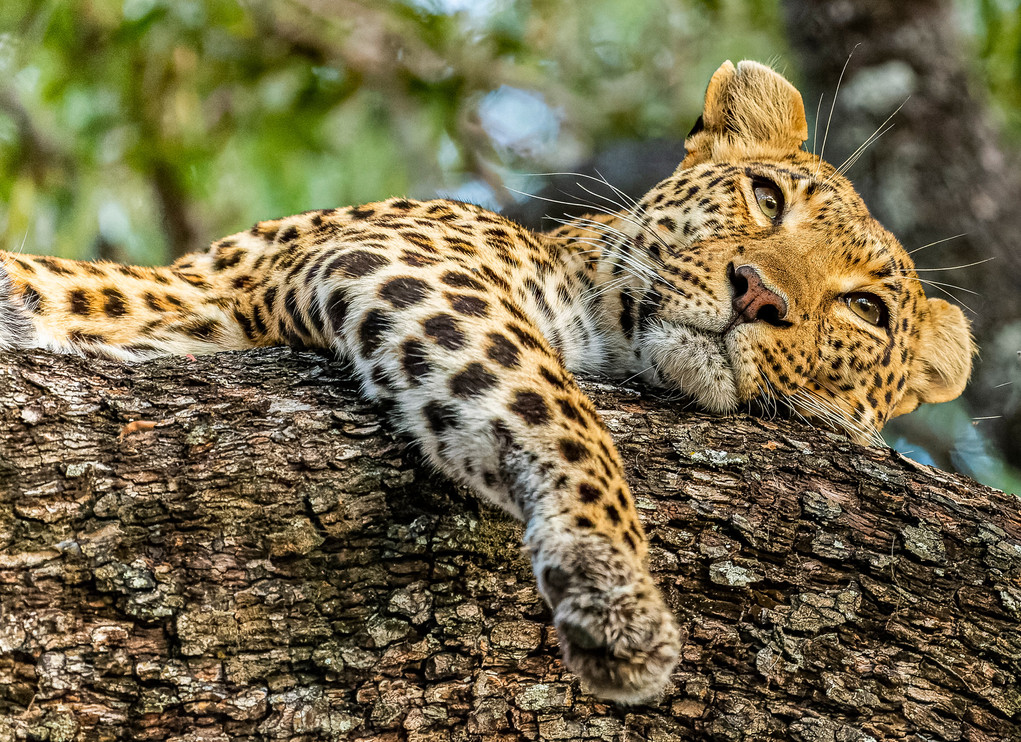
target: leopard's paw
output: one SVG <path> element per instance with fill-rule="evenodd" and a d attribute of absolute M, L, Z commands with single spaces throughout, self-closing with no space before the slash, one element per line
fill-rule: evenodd
<path fill-rule="evenodd" d="M 551 605 L 565 663 L 570 669 L 581 677 L 590 691 L 600 697 L 624 703 L 637 703 L 654 700 L 662 693 L 676 664 L 680 649 L 680 637 L 675 619 L 648 573 L 642 568 L 637 569 L 620 560 L 589 552 L 587 557 L 571 559 L 561 566 L 546 566 L 540 574 L 540 586 Z"/>

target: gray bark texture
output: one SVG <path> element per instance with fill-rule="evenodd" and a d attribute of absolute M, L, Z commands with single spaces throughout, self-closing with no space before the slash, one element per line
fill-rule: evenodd
<path fill-rule="evenodd" d="M 593 699 L 561 665 L 547 610 L 537 595 L 517 525 L 426 469 L 413 447 L 389 432 L 380 409 L 360 401 L 342 365 L 314 354 L 271 349 L 130 365 L 42 353 L 0 354 L 0 740 L 371 740 L 375 742 L 462 740 L 797 740 L 828 742 L 879 740 L 1021 740 L 1021 507 L 1017 498 L 912 462 L 889 450 L 861 448 L 840 437 L 786 422 L 704 416 L 638 391 L 584 382 L 618 442 L 652 543 L 652 565 L 686 638 L 673 686 L 659 704 L 623 708 Z"/>
<path fill-rule="evenodd" d="M 951 0 L 783 0 L 789 38 L 805 73 L 802 88 L 807 109 L 814 110 L 824 94 L 814 148 L 819 153 L 825 137 L 825 158 L 836 165 L 846 160 L 902 106 L 889 122 L 893 126 L 870 144 L 848 174 L 877 218 L 910 250 L 940 241 L 913 254 L 922 278 L 944 284 L 925 287 L 928 296 L 952 297 L 967 306 L 981 351 L 965 398 L 982 426 L 1012 466 L 1021 468 L 1021 296 L 1017 278 L 1021 273 L 1021 252 L 1017 245 L 1021 227 L 1021 166 L 1016 147 L 1001 141 L 994 113 L 973 78 L 960 30 L 961 20 Z M 843 70 L 843 78 L 831 117 L 830 108 Z M 957 270 L 930 272 L 923 269 L 965 266 Z M 932 434 L 915 430 L 915 441 Z M 930 440 L 927 447 L 938 453 L 939 444 Z"/>

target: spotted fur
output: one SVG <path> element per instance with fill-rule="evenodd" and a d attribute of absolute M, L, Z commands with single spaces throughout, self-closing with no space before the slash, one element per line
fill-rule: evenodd
<path fill-rule="evenodd" d="M 419 443 L 431 463 L 522 519 L 540 591 L 551 606 L 567 664 L 603 697 L 631 702 L 655 697 L 665 685 L 679 653 L 679 631 L 647 569 L 647 542 L 609 432 L 571 373 L 598 372 L 622 378 L 642 375 L 648 382 L 682 391 L 706 410 L 724 414 L 746 405 L 784 406 L 795 414 L 869 443 L 888 419 L 926 402 L 957 397 L 969 375 L 973 346 L 961 310 L 924 296 L 906 251 L 873 219 L 848 181 L 831 166 L 801 149 L 808 132 L 801 97 L 785 79 L 757 63 L 726 64 L 711 78 L 701 119 L 687 141 L 687 156 L 676 172 L 636 203 L 582 217 L 551 233 L 539 235 L 470 203 L 397 199 L 267 221 L 160 269 L 7 254 L 0 280 L 0 347 L 39 347 L 129 360 L 280 344 L 327 349 L 350 362 L 367 398 L 391 400 L 396 423 Z"/>

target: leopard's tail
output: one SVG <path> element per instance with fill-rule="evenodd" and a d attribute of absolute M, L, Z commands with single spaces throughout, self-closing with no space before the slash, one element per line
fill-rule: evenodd
<path fill-rule="evenodd" d="M 26 305 L 26 298 L 23 289 L 17 290 L 14 281 L 0 262 L 0 350 L 12 350 L 30 346 L 34 333 L 32 322 L 30 318 L 31 309 Z"/>
<path fill-rule="evenodd" d="M 271 337 L 248 337 L 236 317 L 237 289 L 230 286 L 230 278 L 213 270 L 214 255 L 207 253 L 187 256 L 170 267 L 150 268 L 17 254 L 0 251 L 0 349 L 38 348 L 61 352 L 104 356 L 122 360 L 137 360 L 171 354 L 198 354 L 274 343 Z"/>

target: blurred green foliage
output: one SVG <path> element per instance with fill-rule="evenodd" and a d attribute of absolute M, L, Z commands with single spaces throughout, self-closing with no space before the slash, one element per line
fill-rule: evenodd
<path fill-rule="evenodd" d="M 514 197 L 502 184 L 515 173 L 563 169 L 610 139 L 684 135 L 698 113 L 703 87 L 718 63 L 726 57 L 784 60 L 783 38 L 776 3 L 766 0 L 692 0 L 637 3 L 614 0 L 512 2 L 508 0 L 411 0 L 385 3 L 320 0 L 239 3 L 235 0 L 8 0 L 0 6 L 0 224 L 5 248 L 72 257 L 104 257 L 157 264 L 263 219 L 315 208 L 370 201 L 396 194 L 426 197 L 447 191 L 497 205 Z"/>
<path fill-rule="evenodd" d="M 1021 74 L 1021 0 L 957 0 L 956 6 L 967 31 L 966 37 L 970 40 L 976 62 L 976 70 L 989 89 L 991 102 L 1000 112 L 1005 132 L 1016 141 L 1021 141 Z"/>

